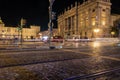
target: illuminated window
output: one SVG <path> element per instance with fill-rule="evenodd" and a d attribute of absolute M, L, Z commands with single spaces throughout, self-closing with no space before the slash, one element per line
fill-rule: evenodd
<path fill-rule="evenodd" d="M 102 21 L 102 25 L 104 26 L 105 25 L 105 21 Z"/>
<path fill-rule="evenodd" d="M 92 18 L 92 25 L 95 26 L 96 22 L 95 18 Z"/>
<path fill-rule="evenodd" d="M 94 22 L 93 20 L 92 25 L 95 26 L 95 21 Z"/>
<path fill-rule="evenodd" d="M 101 24 L 104 26 L 105 24 L 106 26 L 106 18 L 102 18 Z"/>

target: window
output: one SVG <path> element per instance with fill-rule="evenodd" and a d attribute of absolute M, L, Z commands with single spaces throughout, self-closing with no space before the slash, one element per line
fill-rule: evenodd
<path fill-rule="evenodd" d="M 10 28 L 9 29 L 8 27 L 7 32 L 10 32 Z"/>
<path fill-rule="evenodd" d="M 101 10 L 104 12 L 105 12 L 105 9 Z"/>
<path fill-rule="evenodd" d="M 93 9 L 92 12 L 95 12 L 95 9 Z"/>

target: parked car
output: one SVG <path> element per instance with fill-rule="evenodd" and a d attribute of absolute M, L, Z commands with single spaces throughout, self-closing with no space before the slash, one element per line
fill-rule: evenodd
<path fill-rule="evenodd" d="M 71 42 L 92 42 L 94 40 L 87 38 L 89 37 L 84 37 L 82 38 L 78 38 L 66 39 L 66 41 Z"/>

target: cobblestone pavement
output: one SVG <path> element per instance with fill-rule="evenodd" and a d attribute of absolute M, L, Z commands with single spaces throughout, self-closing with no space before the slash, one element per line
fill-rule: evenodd
<path fill-rule="evenodd" d="M 96 80 L 120 80 L 120 50 L 119 52 L 120 47 L 114 46 L 111 45 L 113 44 L 107 44 L 103 43 L 101 44 L 102 46 L 95 45 L 91 45 L 94 43 L 83 43 L 76 46 L 79 46 L 75 48 L 73 48 L 73 45 L 75 44 L 69 44 L 68 43 L 69 47 L 65 47 L 61 49 L 51 49 L 53 50 L 47 49 L 28 50 L 28 49 L 25 50 L 21 49 L 23 50 L 17 49 L 19 50 L 14 50 L 8 51 L 10 50 L 3 50 L 5 51 L 0 50 L 0 80 L 61 80 L 68 79 L 72 77 L 77 77 L 87 75 L 96 74 L 100 72 L 108 71 L 116 69 L 118 70 L 114 72 L 110 72 L 99 77 L 97 75 Z M 82 79 L 85 80 L 91 80 L 91 77 L 90 79 Z M 76 80 L 83 80 L 79 78 L 80 79 L 73 79 Z M 93 80 L 94 79 L 95 80 L 95 78 L 92 79 Z"/>

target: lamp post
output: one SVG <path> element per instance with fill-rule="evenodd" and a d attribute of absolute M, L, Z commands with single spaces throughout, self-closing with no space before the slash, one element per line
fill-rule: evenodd
<path fill-rule="evenodd" d="M 21 42 L 20 38 L 21 39 L 20 37 L 21 33 L 20 34 L 21 30 L 21 26 L 19 24 L 17 28 L 18 34 L 18 43 L 20 39 Z"/>
<path fill-rule="evenodd" d="M 20 22 L 20 30 L 21 34 L 20 32 L 21 40 L 21 47 L 22 47 L 23 35 L 23 27 L 26 23 L 26 20 L 22 18 Z"/>
<path fill-rule="evenodd" d="M 49 0 L 50 5 L 49 8 L 49 25 L 50 23 L 49 28 L 49 48 L 51 49 L 52 48 L 51 43 L 52 31 L 52 6 L 55 0 Z"/>

